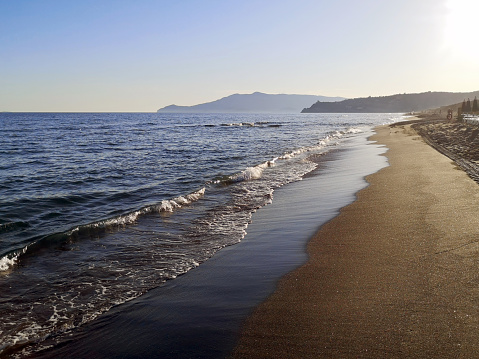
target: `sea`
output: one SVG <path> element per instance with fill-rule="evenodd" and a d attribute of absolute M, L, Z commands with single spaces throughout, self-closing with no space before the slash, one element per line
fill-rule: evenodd
<path fill-rule="evenodd" d="M 255 212 L 273 202 L 275 190 L 290 183 L 300 181 L 321 165 L 321 157 L 341 149 L 345 141 L 370 135 L 374 126 L 396 122 L 404 118 L 401 114 L 176 114 L 154 113 L 0 113 L 0 358 L 23 358 L 42 350 L 44 342 L 88 324 L 115 308 L 169 282 L 201 265 L 224 248 L 236 245 L 244 239 Z"/>

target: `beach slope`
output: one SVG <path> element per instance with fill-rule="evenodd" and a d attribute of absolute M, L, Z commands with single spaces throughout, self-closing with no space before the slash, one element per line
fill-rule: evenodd
<path fill-rule="evenodd" d="M 380 126 L 372 139 L 388 147 L 387 157 L 391 165 L 366 178 L 371 185 L 360 192 L 356 201 L 341 210 L 340 215 L 323 226 L 308 245 L 309 262 L 285 276 L 269 299 L 259 306 L 246 322 L 240 341 L 233 354 L 235 358 L 436 358 L 444 357 L 465 358 L 474 357 L 479 351 L 479 186 L 449 159 L 426 144 L 409 125 Z"/>

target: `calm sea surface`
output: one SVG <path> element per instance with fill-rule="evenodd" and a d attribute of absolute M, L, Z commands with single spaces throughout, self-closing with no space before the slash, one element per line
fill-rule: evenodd
<path fill-rule="evenodd" d="M 253 212 L 272 201 L 274 189 L 290 182 L 299 180 L 318 165 L 308 160 L 309 155 L 325 153 L 341 146 L 342 139 L 359 135 L 373 126 L 399 120 L 399 114 L 296 114 L 292 115 L 202 114 L 50 113 L 0 113 L 0 319 L 0 356 L 21 356 L 39 349 L 43 340 L 91 321 L 115 305 L 126 302 L 199 265 L 220 249 L 239 242 L 244 237 Z"/>

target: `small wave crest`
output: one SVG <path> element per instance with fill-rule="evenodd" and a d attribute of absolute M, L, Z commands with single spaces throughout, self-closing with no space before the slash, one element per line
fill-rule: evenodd
<path fill-rule="evenodd" d="M 269 167 L 273 167 L 275 165 L 275 161 L 279 158 L 275 158 L 271 160 L 255 166 L 249 167 L 242 171 L 238 173 L 229 176 L 225 176 L 221 178 L 214 180 L 210 183 L 217 184 L 227 184 L 225 185 L 246 181 L 256 180 L 261 178 L 264 170 Z"/>
<path fill-rule="evenodd" d="M 231 181 L 233 182 L 237 182 L 248 181 L 257 179 L 261 178 L 263 172 L 265 168 L 270 167 L 273 165 L 274 161 L 269 161 L 253 167 L 251 167 L 247 168 L 243 171 L 230 177 Z"/>
<path fill-rule="evenodd" d="M 243 122 L 239 123 L 224 123 L 219 126 L 228 127 L 281 127 L 284 125 L 279 123 L 263 122 Z"/>
<path fill-rule="evenodd" d="M 265 127 L 276 128 L 282 127 L 285 125 L 281 123 L 280 123 L 264 121 L 260 121 L 258 122 L 247 122 L 227 123 L 223 123 L 217 124 L 209 123 L 198 125 L 199 124 L 176 125 L 179 127 L 199 127 L 214 128 L 219 126 L 220 127 L 246 127 L 267 128 Z"/>
<path fill-rule="evenodd" d="M 348 128 L 345 132 L 347 134 L 353 134 L 362 133 L 363 131 L 363 130 L 359 128 L 355 128 L 351 127 L 352 128 Z"/>
<path fill-rule="evenodd" d="M 20 249 L 16 250 L 15 250 L 5 255 L 0 258 L 0 273 L 9 271 L 17 262 L 21 255 L 25 254 L 28 248 L 28 246 L 26 246 Z"/>
<path fill-rule="evenodd" d="M 158 205 L 153 206 L 145 208 L 145 213 L 152 212 L 173 212 L 176 208 L 180 208 L 183 206 L 188 205 L 200 199 L 204 195 L 206 188 L 201 189 L 185 196 L 180 196 L 170 200 L 164 200 Z"/>
<path fill-rule="evenodd" d="M 221 126 L 230 127 L 244 127 L 242 126 L 249 127 L 254 127 L 255 125 L 255 123 L 251 122 L 246 122 L 242 123 L 227 123 L 221 124 Z"/>

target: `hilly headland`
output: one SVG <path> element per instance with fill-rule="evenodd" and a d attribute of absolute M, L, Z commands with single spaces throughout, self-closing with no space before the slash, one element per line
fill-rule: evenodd
<path fill-rule="evenodd" d="M 319 101 L 326 103 L 333 101 L 340 101 L 346 99 L 343 97 L 333 97 L 309 95 L 283 94 L 268 94 L 259 92 L 255 92 L 251 94 L 234 94 L 211 102 L 190 106 L 183 106 L 171 105 L 160 109 L 156 112 L 163 113 L 299 113 L 304 107 L 309 106 L 313 103 Z"/>
<path fill-rule="evenodd" d="M 448 92 L 429 92 L 406 94 L 398 94 L 387 96 L 346 99 L 342 101 L 334 102 L 330 102 L 318 101 L 309 107 L 302 110 L 302 113 L 399 113 L 423 111 L 428 109 L 437 108 L 455 103 L 461 102 L 465 99 L 479 96 L 479 91 L 460 93 Z"/>

